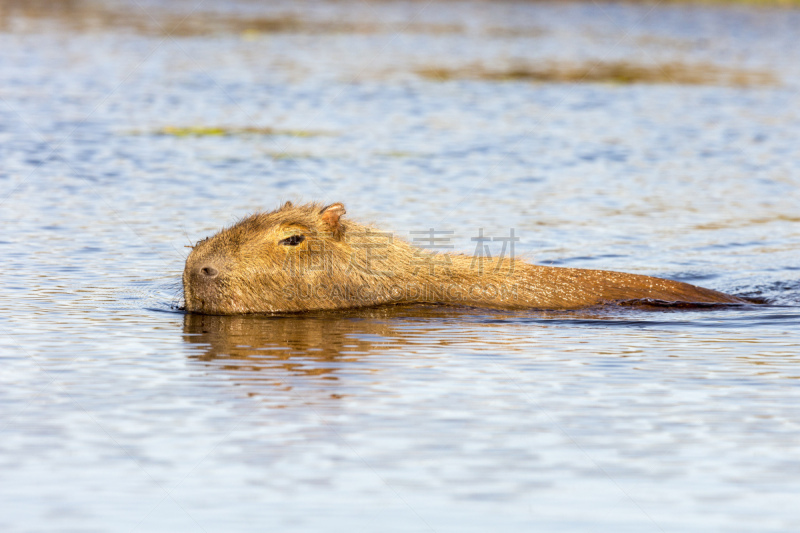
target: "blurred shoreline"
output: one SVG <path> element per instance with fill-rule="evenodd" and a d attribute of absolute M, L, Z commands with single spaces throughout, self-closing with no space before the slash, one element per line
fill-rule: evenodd
<path fill-rule="evenodd" d="M 377 4 L 415 7 L 427 4 L 419 0 L 404 1 L 374 0 L 360 5 L 362 13 L 356 18 L 319 17 L 319 13 L 306 13 L 303 8 L 327 4 L 341 5 L 340 2 L 313 1 L 303 2 L 273 2 L 250 0 L 199 5 L 183 0 L 160 2 L 117 0 L 0 0 L 0 31 L 24 31 L 13 19 L 22 18 L 29 21 L 54 19 L 77 31 L 125 29 L 140 33 L 179 36 L 192 36 L 236 32 L 281 33 L 372 33 L 401 30 L 408 32 L 437 33 L 461 33 L 465 28 L 450 24 L 424 24 L 405 20 L 400 28 L 396 24 L 371 19 L 362 15 L 369 12 L 368 5 Z M 660 6 L 735 7 L 794 9 L 800 7 L 800 0 L 664 0 L 660 1 L 614 0 L 597 3 L 586 0 L 509 0 L 501 2 L 491 2 L 487 0 L 469 0 L 466 4 L 486 6 L 490 8 L 519 4 L 543 4 L 558 5 L 583 4 L 599 6 L 626 5 Z M 436 0 L 433 4 L 456 3 L 461 0 Z M 234 5 L 252 8 L 242 11 L 227 9 Z"/>

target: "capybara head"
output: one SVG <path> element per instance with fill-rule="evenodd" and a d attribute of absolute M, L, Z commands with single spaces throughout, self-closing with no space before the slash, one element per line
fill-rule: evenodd
<path fill-rule="evenodd" d="M 323 207 L 317 203 L 295 206 L 288 202 L 279 209 L 269 213 L 257 213 L 222 231 L 197 243 L 187 258 L 183 276 L 186 311 L 210 314 L 235 314 L 240 313 L 302 311 L 309 308 L 309 302 L 297 297 L 297 287 L 301 285 L 314 286 L 331 283 L 342 278 L 349 262 L 349 247 L 343 239 L 348 224 L 341 219 L 346 210 L 340 202 Z"/>

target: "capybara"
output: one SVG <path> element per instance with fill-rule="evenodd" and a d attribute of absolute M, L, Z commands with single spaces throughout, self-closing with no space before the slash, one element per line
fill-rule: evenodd
<path fill-rule="evenodd" d="M 745 304 L 746 300 L 716 291 L 666 279 L 609 271 L 539 266 L 516 259 L 507 253 L 497 257 L 444 253 L 419 248 L 386 232 L 344 219 L 345 209 L 342 203 L 294 205 L 288 202 L 275 211 L 255 214 L 197 243 L 187 258 L 183 278 L 185 307 L 188 312 L 208 314 L 282 313 L 340 309 L 395 304 L 429 303 L 503 309 L 574 309 L 606 304 L 642 302 L 709 304 Z M 434 244 L 444 239 L 431 230 L 428 241 Z"/>

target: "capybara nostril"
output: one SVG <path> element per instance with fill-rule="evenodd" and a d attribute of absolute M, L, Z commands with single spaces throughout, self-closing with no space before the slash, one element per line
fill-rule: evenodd
<path fill-rule="evenodd" d="M 212 267 L 207 266 L 200 269 L 200 272 L 204 278 L 211 279 L 216 278 L 219 273 L 220 272 L 216 269 Z"/>

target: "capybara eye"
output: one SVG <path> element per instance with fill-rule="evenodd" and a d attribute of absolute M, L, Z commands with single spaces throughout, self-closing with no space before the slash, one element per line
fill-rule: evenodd
<path fill-rule="evenodd" d="M 279 240 L 279 244 L 289 246 L 296 246 L 303 242 L 306 238 L 302 235 L 293 235 L 289 237 L 280 241 Z"/>

